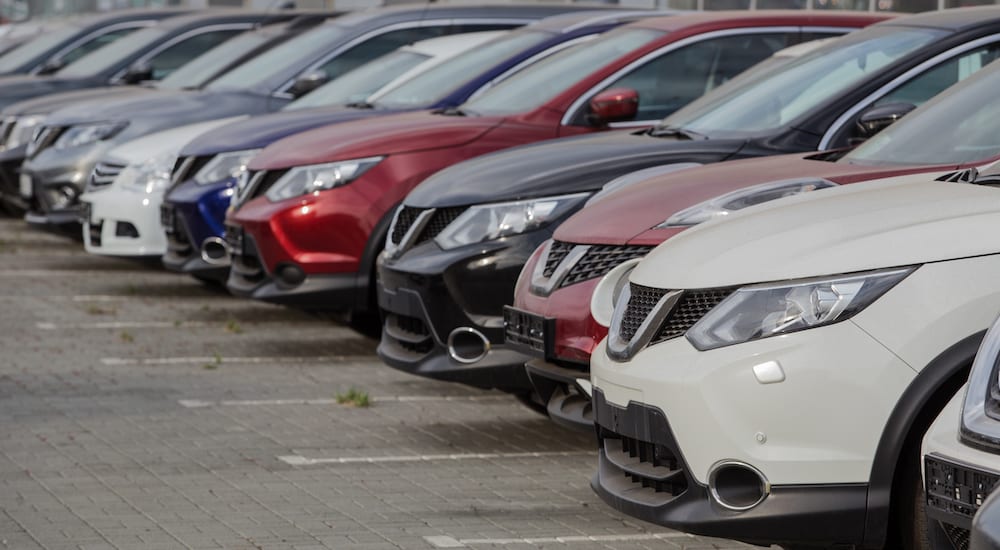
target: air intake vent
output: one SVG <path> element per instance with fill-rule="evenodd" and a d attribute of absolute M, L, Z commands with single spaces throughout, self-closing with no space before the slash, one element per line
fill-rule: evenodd
<path fill-rule="evenodd" d="M 88 187 L 95 189 L 106 187 L 112 183 L 126 167 L 126 163 L 110 161 L 103 161 L 97 163 L 88 180 Z"/>

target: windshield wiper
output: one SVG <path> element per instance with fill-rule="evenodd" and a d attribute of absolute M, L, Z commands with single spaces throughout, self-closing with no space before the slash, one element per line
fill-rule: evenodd
<path fill-rule="evenodd" d="M 447 108 L 441 109 L 434 112 L 434 114 L 437 114 L 445 116 L 459 116 L 463 117 L 467 116 L 474 115 L 474 113 L 465 111 L 458 107 L 449 107 Z"/>
<path fill-rule="evenodd" d="M 360 102 L 354 102 L 346 104 L 347 107 L 355 109 L 362 109 L 366 110 L 375 108 L 375 104 L 362 101 Z"/>
<path fill-rule="evenodd" d="M 675 137 L 688 140 L 704 140 L 708 139 L 708 136 L 683 128 L 674 126 L 660 126 L 651 128 L 648 132 L 648 135 L 655 137 Z"/>

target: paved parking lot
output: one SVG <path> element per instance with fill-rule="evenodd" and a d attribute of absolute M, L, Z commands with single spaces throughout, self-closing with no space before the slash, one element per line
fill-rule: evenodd
<path fill-rule="evenodd" d="M 132 262 L 86 256 L 77 242 L 26 228 L 20 220 L 0 220 L 0 549 L 287 548 L 734 548 L 733 542 L 687 536 L 625 517 L 606 508 L 587 486 L 595 459 L 590 436 L 561 430 L 505 396 L 406 376 L 381 365 L 373 353 L 375 343 L 335 324 L 278 307 L 238 300 L 190 279 Z M 353 388 L 369 393 L 373 401 L 368 409 L 338 405 L 335 397 Z"/>

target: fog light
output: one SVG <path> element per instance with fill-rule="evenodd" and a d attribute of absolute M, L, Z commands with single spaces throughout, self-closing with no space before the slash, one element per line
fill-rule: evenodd
<path fill-rule="evenodd" d="M 489 352 L 491 345 L 487 337 L 475 329 L 468 327 L 461 327 L 452 331 L 449 335 L 447 344 L 449 355 L 452 359 L 460 363 L 469 364 L 477 362 L 485 357 Z"/>
<path fill-rule="evenodd" d="M 709 475 L 709 488 L 712 498 L 720 505 L 730 510 L 739 511 L 749 510 L 764 501 L 769 494 L 771 487 L 764 475 L 757 469 L 747 464 L 736 461 L 721 461 L 713 466 Z"/>
<path fill-rule="evenodd" d="M 276 276 L 279 282 L 286 286 L 293 287 L 300 285 L 306 280 L 306 273 L 299 267 L 293 264 L 286 264 L 279 267 L 276 272 Z"/>
<path fill-rule="evenodd" d="M 67 208 L 75 202 L 77 195 L 77 191 L 72 185 L 61 185 L 60 187 L 48 188 L 44 191 L 48 200 L 51 210 L 61 210 Z"/>
<path fill-rule="evenodd" d="M 116 237 L 131 238 L 139 238 L 139 233 L 137 229 L 132 223 L 119 221 L 115 225 L 115 233 Z"/>

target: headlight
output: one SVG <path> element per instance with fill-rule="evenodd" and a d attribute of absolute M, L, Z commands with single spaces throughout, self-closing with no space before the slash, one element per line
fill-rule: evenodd
<path fill-rule="evenodd" d="M 237 151 L 218 154 L 193 176 L 194 181 L 199 184 L 204 185 L 212 183 L 225 181 L 234 178 L 238 179 L 242 173 L 246 172 L 247 165 L 252 157 L 262 149 L 253 149 L 251 150 Z"/>
<path fill-rule="evenodd" d="M 17 118 L 12 129 L 9 134 L 5 143 L 6 148 L 11 149 L 30 142 L 36 128 L 45 121 L 45 115 L 34 115 L 32 116 L 26 116 Z"/>
<path fill-rule="evenodd" d="M 693 226 L 714 219 L 724 217 L 733 212 L 755 205 L 786 197 L 838 185 L 834 183 L 823 179 L 809 179 L 807 180 L 786 180 L 770 182 L 745 188 L 713 198 L 678 212 L 656 227 L 660 229 L 664 228 Z"/>
<path fill-rule="evenodd" d="M 452 249 L 460 246 L 497 239 L 538 229 L 557 219 L 585 200 L 590 195 L 587 193 L 576 194 L 503 203 L 480 205 L 470 207 L 450 224 L 435 238 L 435 242 L 443 249 Z"/>
<path fill-rule="evenodd" d="M 150 194 L 163 191 L 169 186 L 171 179 L 171 172 L 177 157 L 177 152 L 158 155 L 140 163 L 131 163 L 121 172 L 116 180 L 117 183 L 132 190 L 144 192 Z"/>
<path fill-rule="evenodd" d="M 350 160 L 324 164 L 295 167 L 291 169 L 274 184 L 266 193 L 268 199 L 275 202 L 299 196 L 330 189 L 348 184 L 379 163 L 385 157 L 371 157 L 360 159 Z"/>
<path fill-rule="evenodd" d="M 103 140 L 109 139 L 123 130 L 129 124 L 126 122 L 101 122 L 103 123 L 83 124 L 72 126 L 65 130 L 56 141 L 53 146 L 56 149 L 63 149 L 77 147 Z"/>
<path fill-rule="evenodd" d="M 900 268 L 847 275 L 803 280 L 792 284 L 765 284 L 748 286 L 738 289 L 720 303 L 690 328 L 685 336 L 698 349 L 702 351 L 827 325 L 846 320 L 864 309 L 910 273 L 915 268 Z"/>
<path fill-rule="evenodd" d="M 974 445 L 985 446 L 995 451 L 1000 449 L 1000 318 L 987 333 L 975 357 L 971 371 L 962 410 L 960 432 L 962 439 Z"/>

